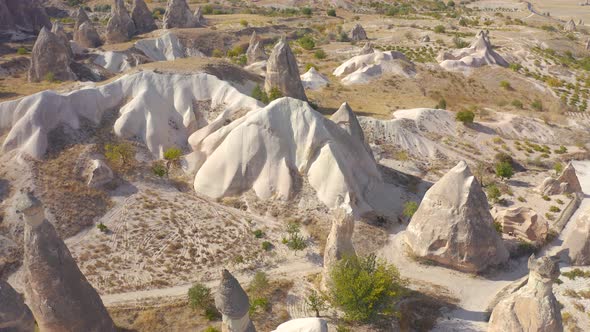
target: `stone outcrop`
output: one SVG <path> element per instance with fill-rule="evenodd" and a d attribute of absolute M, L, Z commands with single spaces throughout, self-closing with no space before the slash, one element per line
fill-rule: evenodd
<path fill-rule="evenodd" d="M 305 318 L 301 318 L 293 319 L 279 325 L 273 332 L 328 332 L 328 324 L 326 320 L 321 318 L 307 317 Z"/>
<path fill-rule="evenodd" d="M 465 162 L 461 161 L 427 191 L 418 209 L 411 219 L 405 234 L 405 240 L 410 250 L 417 258 L 433 261 L 444 266 L 466 272 L 476 272 L 481 271 L 492 265 L 496 265 L 505 262 L 509 256 L 500 236 L 493 226 L 493 219 L 490 213 L 486 195 Z"/>
<path fill-rule="evenodd" d="M 87 184 L 89 187 L 96 188 L 102 186 L 107 183 L 113 180 L 114 176 L 113 177 L 113 172 L 104 161 L 98 159 L 94 159 L 90 161 L 87 179 Z"/>
<path fill-rule="evenodd" d="M 265 81 L 265 91 L 270 92 L 272 88 L 277 88 L 281 92 L 283 96 L 290 97 L 302 100 L 307 102 L 307 98 L 301 81 L 296 59 L 289 45 L 283 36 L 275 46 L 267 63 L 267 71 Z"/>
<path fill-rule="evenodd" d="M 566 249 L 565 251 L 572 265 L 581 266 L 586 266 L 590 265 L 590 210 L 586 210 L 574 220 L 569 222 L 575 222 L 575 228 L 566 236 L 562 247 Z"/>
<path fill-rule="evenodd" d="M 35 321 L 31 312 L 24 302 L 22 296 L 15 291 L 7 282 L 0 280 L 0 331 L 13 332 L 31 332 L 35 330 Z"/>
<path fill-rule="evenodd" d="M 496 65 L 506 67 L 509 65 L 507 61 L 494 50 L 489 37 L 489 31 L 480 31 L 469 47 L 451 51 L 449 52 L 441 52 L 437 58 L 441 67 L 447 70 L 463 70 L 490 65 Z"/>
<path fill-rule="evenodd" d="M 256 332 L 255 328 L 250 319 L 248 314 L 250 305 L 248 296 L 247 295 L 239 283 L 228 270 L 224 269 L 222 272 L 221 279 L 215 298 L 215 306 L 220 311 L 223 316 L 222 331 L 241 332 Z"/>
<path fill-rule="evenodd" d="M 546 240 L 549 230 L 549 226 L 547 221 L 536 213 L 533 209 L 526 207 L 516 207 L 507 209 L 497 212 L 494 216 L 495 221 L 501 224 L 503 233 L 510 234 L 520 239 L 530 242 L 541 244 Z"/>
<path fill-rule="evenodd" d="M 366 32 L 363 27 L 359 24 L 356 24 L 351 31 L 350 35 L 350 39 L 353 41 L 359 41 L 368 39 L 367 36 Z"/>
<path fill-rule="evenodd" d="M 192 28 L 196 27 L 200 25 L 199 19 L 201 16 L 200 8 L 193 14 L 190 9 L 186 1 L 187 0 L 169 0 L 167 6 L 166 11 L 163 18 L 163 29 L 180 28 Z"/>
<path fill-rule="evenodd" d="M 44 210 L 41 202 L 30 193 L 21 193 L 16 202 L 16 209 L 22 215 L 25 222 L 24 229 L 24 260 L 23 267 L 25 280 L 25 293 L 27 301 L 41 331 L 48 332 L 62 332 L 89 331 L 94 332 L 115 331 L 115 327 L 98 294 L 80 271 L 64 242 L 60 239 L 51 223 L 45 219 Z"/>
<path fill-rule="evenodd" d="M 250 64 L 261 61 L 267 60 L 268 58 L 267 54 L 265 53 L 264 46 L 262 42 L 258 37 L 255 31 L 254 31 L 251 36 L 248 48 L 246 53 L 248 64 Z"/>
<path fill-rule="evenodd" d="M 429 36 L 430 35 L 425 35 L 425 36 L 421 38 L 421 42 L 426 43 L 430 42 L 431 40 Z"/>
<path fill-rule="evenodd" d="M 70 44 L 69 39 L 65 31 L 64 30 L 63 25 L 59 22 L 54 22 L 51 31 L 54 34 L 61 40 L 64 46 L 65 46 L 70 57 L 71 58 L 73 59 L 73 52 Z"/>
<path fill-rule="evenodd" d="M 48 16 L 44 9 L 40 4 L 38 0 L 11 0 L 9 1 L 0 1 L 0 35 L 17 33 L 34 34 L 38 33 L 42 28 L 51 29 L 52 25 Z"/>
<path fill-rule="evenodd" d="M 542 184 L 538 188 L 539 192 L 544 195 L 556 195 L 570 193 L 575 193 L 582 192 L 581 186 L 579 181 L 577 177 L 575 169 L 571 162 L 565 167 L 565 168 L 560 176 L 556 178 L 549 177 L 544 180 Z"/>
<path fill-rule="evenodd" d="M 359 53 L 359 55 L 363 55 L 370 54 L 374 53 L 374 50 L 371 43 L 369 42 L 367 42 L 361 49 Z"/>
<path fill-rule="evenodd" d="M 563 30 L 567 32 L 571 32 L 576 31 L 576 25 L 572 18 L 564 25 Z"/>
<path fill-rule="evenodd" d="M 370 147 L 366 142 L 363 130 L 356 116 L 351 108 L 347 102 L 344 102 L 340 107 L 330 118 L 334 122 L 347 131 L 350 135 L 364 144 L 365 148 L 370 155 L 373 156 L 373 153 Z"/>
<path fill-rule="evenodd" d="M 563 331 L 563 327 L 559 305 L 553 293 L 553 282 L 559 275 L 559 266 L 547 256 L 536 259 L 533 255 L 529 260 L 528 264 L 529 268 L 529 276 L 527 284 L 502 300 L 494 307 L 488 326 L 488 332 L 526 331 L 549 332 L 559 332 Z"/>
<path fill-rule="evenodd" d="M 47 29 L 43 28 L 39 34 L 32 50 L 31 63 L 28 74 L 28 80 L 31 82 L 37 82 L 49 78 L 48 75 L 54 79 L 62 81 L 75 80 L 76 76 L 70 68 L 71 58 L 67 48 L 59 37 Z"/>
<path fill-rule="evenodd" d="M 77 44 L 83 47 L 90 48 L 94 48 L 100 46 L 102 42 L 98 33 L 82 7 L 80 7 L 77 13 L 76 23 L 75 23 L 73 39 Z"/>
<path fill-rule="evenodd" d="M 327 291 L 330 281 L 330 270 L 336 262 L 346 256 L 356 255 L 353 245 L 352 240 L 354 229 L 354 218 L 350 212 L 343 209 L 337 209 L 335 214 L 330 233 L 329 233 L 324 251 L 323 274 L 321 286 L 322 290 Z"/>
<path fill-rule="evenodd" d="M 131 15 L 135 28 L 135 32 L 139 34 L 146 33 L 157 29 L 157 26 L 152 16 L 152 14 L 148 8 L 144 0 L 134 0 Z"/>
<path fill-rule="evenodd" d="M 119 43 L 128 41 L 135 33 L 135 25 L 125 6 L 124 0 L 114 0 L 114 4 L 111 11 L 111 17 L 107 23 L 106 32 L 106 43 Z"/>
<path fill-rule="evenodd" d="M 585 47 L 586 50 L 590 50 L 590 40 L 589 38 L 586 42 Z"/>

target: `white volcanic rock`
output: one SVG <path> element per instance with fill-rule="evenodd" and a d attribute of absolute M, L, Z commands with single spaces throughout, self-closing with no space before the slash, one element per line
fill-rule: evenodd
<path fill-rule="evenodd" d="M 265 54 L 264 46 L 262 42 L 257 35 L 255 30 L 251 36 L 248 48 L 246 52 L 247 60 L 247 64 L 251 64 L 262 61 L 269 59 L 266 53 Z"/>
<path fill-rule="evenodd" d="M 353 41 L 359 41 L 368 39 L 367 36 L 367 35 L 364 29 L 361 25 L 357 23 L 353 28 L 351 31 L 350 35 L 350 39 Z"/>
<path fill-rule="evenodd" d="M 302 85 L 296 59 L 289 45 L 283 36 L 278 43 L 274 47 L 266 66 L 267 70 L 265 81 L 265 89 L 268 93 L 273 88 L 278 88 L 281 92 L 283 96 L 290 97 L 302 100 L 307 101 L 303 85 Z"/>
<path fill-rule="evenodd" d="M 575 221 L 571 220 L 569 222 L 575 222 L 575 228 L 565 237 L 562 249 L 563 247 L 572 265 L 586 266 L 590 265 L 590 210 L 585 210 Z"/>
<path fill-rule="evenodd" d="M 363 55 L 370 54 L 374 53 L 374 50 L 371 43 L 370 42 L 366 42 L 359 52 L 358 56 L 359 55 Z"/>
<path fill-rule="evenodd" d="M 571 32 L 576 31 L 576 25 L 573 19 L 571 19 L 564 25 L 563 30 L 567 32 Z"/>
<path fill-rule="evenodd" d="M 114 0 L 114 4 L 111 11 L 111 17 L 107 23 L 106 32 L 106 43 L 120 43 L 128 41 L 135 33 L 135 25 L 125 6 L 124 0 Z"/>
<path fill-rule="evenodd" d="M 490 266 L 505 262 L 509 256 L 500 236 L 493 226 L 493 219 L 490 213 L 486 195 L 465 162 L 461 161 L 427 191 L 418 209 L 411 219 L 405 234 L 405 241 L 411 251 L 416 257 L 434 261 L 442 265 L 465 272 L 479 272 Z"/>
<path fill-rule="evenodd" d="M 329 289 L 330 281 L 330 271 L 336 262 L 344 257 L 357 255 L 356 254 L 352 241 L 354 229 L 354 218 L 350 212 L 343 209 L 337 209 L 334 215 L 334 219 L 332 222 L 332 227 L 327 239 L 323 255 L 324 259 L 323 264 L 323 269 L 321 287 L 323 291 L 327 291 Z"/>
<path fill-rule="evenodd" d="M 274 330 L 271 332 L 328 332 L 328 325 L 326 320 L 321 318 L 307 317 L 309 318 L 303 318 L 293 319 L 281 324 Z"/>
<path fill-rule="evenodd" d="M 0 330 L 7 332 L 30 332 L 35 330 L 35 320 L 29 308 L 25 304 L 22 296 L 15 291 L 7 282 L 0 280 Z"/>
<path fill-rule="evenodd" d="M 25 278 L 25 292 L 27 301 L 36 320 L 40 331 L 55 332 L 74 332 L 78 331 L 101 332 L 116 331 L 114 324 L 102 302 L 101 298 L 80 271 L 64 242 L 60 239 L 51 223 L 45 219 L 42 204 L 30 193 L 22 194 L 16 200 L 16 209 L 22 214 L 25 221 L 24 232 L 24 261 L 23 266 Z"/>
<path fill-rule="evenodd" d="M 560 332 L 564 331 L 562 323 L 560 308 L 552 290 L 553 282 L 559 275 L 559 266 L 548 257 L 544 256 L 536 260 L 533 255 L 529 260 L 528 266 L 530 271 L 527 284 L 499 302 L 494 308 L 488 326 L 488 332 L 532 331 L 541 332 Z"/>
<path fill-rule="evenodd" d="M 502 225 L 502 233 L 511 234 L 523 240 L 541 244 L 546 240 L 549 230 L 549 225 L 547 221 L 530 208 L 526 207 L 515 207 L 496 212 L 494 216 L 494 220 Z"/>
<path fill-rule="evenodd" d="M 266 75 L 266 70 L 267 62 L 268 61 L 264 60 L 262 61 L 256 62 L 244 67 L 244 69 L 249 71 L 260 76 L 265 77 Z"/>
<path fill-rule="evenodd" d="M 222 330 L 230 332 L 256 332 L 255 328 L 250 319 L 248 314 L 250 306 L 249 299 L 247 295 L 239 283 L 228 270 L 224 269 L 222 272 L 221 280 L 215 296 L 215 305 L 222 315 Z"/>
<path fill-rule="evenodd" d="M 148 8 L 144 0 L 134 0 L 131 15 L 135 27 L 136 33 L 140 34 L 152 31 L 157 29 L 157 26 L 152 16 L 152 14 Z"/>
<path fill-rule="evenodd" d="M 334 70 L 333 75 L 341 78 L 342 83 L 346 85 L 359 84 L 363 84 L 379 78 L 385 74 L 393 74 L 405 77 L 411 77 L 415 76 L 415 70 L 413 65 L 402 53 L 394 51 L 383 52 L 376 50 L 374 52 L 360 55 L 354 57 L 345 62 Z"/>
<path fill-rule="evenodd" d="M 538 188 L 538 191 L 544 195 L 553 195 L 571 193 L 581 193 L 582 189 L 579 181 L 577 177 L 575 169 L 571 161 L 565 168 L 560 176 L 556 179 L 551 177 L 546 178 L 543 182 Z"/>
<path fill-rule="evenodd" d="M 386 199 L 399 195 L 393 188 L 385 186 L 373 157 L 366 151 L 364 143 L 352 136 L 333 122 L 314 110 L 305 102 L 291 98 L 281 98 L 274 101 L 263 109 L 251 112 L 223 127 L 226 118 L 220 118 L 191 136 L 189 142 L 193 148 L 196 173 L 194 184 L 195 190 L 213 198 L 238 195 L 252 189 L 260 199 L 288 199 L 292 197 L 299 177 L 305 177 L 310 186 L 314 189 L 319 200 L 329 208 L 349 206 L 357 216 L 376 211 L 383 215 L 392 215 L 396 204 Z"/>
<path fill-rule="evenodd" d="M 113 180 L 114 178 L 113 172 L 104 161 L 97 159 L 92 159 L 88 167 L 87 174 L 88 179 L 87 184 L 89 187 L 96 188 L 101 186 Z"/>
<path fill-rule="evenodd" d="M 163 18 L 163 29 L 180 28 L 193 28 L 199 26 L 199 18 L 194 16 L 191 12 L 186 0 L 168 0 L 166 11 Z"/>
<path fill-rule="evenodd" d="M 120 107 L 119 117 L 113 125 L 116 136 L 141 140 L 155 156 L 161 157 L 165 149 L 173 146 L 182 147 L 187 145 L 188 136 L 196 129 L 206 125 L 205 116 L 195 110 L 194 101 L 210 99 L 212 107 L 223 107 L 225 113 L 230 114 L 239 110 L 259 109 L 259 103 L 254 99 L 241 93 L 229 84 L 205 73 L 190 75 L 161 75 L 153 72 L 145 71 L 130 75 L 126 75 L 115 81 L 99 87 L 91 87 L 63 94 L 50 91 L 44 91 L 16 100 L 0 103 L 0 128 L 10 130 L 2 146 L 3 151 L 17 150 L 27 153 L 36 158 L 43 158 L 48 147 L 47 134 L 60 125 L 65 125 L 75 129 L 79 129 L 83 118 L 98 126 L 105 112 Z"/>
<path fill-rule="evenodd" d="M 70 68 L 70 64 L 72 60 L 70 55 L 71 49 L 63 43 L 62 39 L 58 36 L 45 28 L 42 28 L 33 47 L 31 59 L 31 65 L 28 72 L 28 80 L 31 82 L 38 82 L 47 78 L 47 75 L 53 75 L 53 79 L 64 81 L 75 80 L 76 76 Z"/>
<path fill-rule="evenodd" d="M 80 7 L 77 13 L 76 23 L 75 23 L 73 40 L 79 45 L 83 47 L 90 48 L 94 48 L 100 46 L 102 42 L 99 35 L 82 7 Z"/>
<path fill-rule="evenodd" d="M 364 133 L 362 128 L 356 116 L 351 108 L 346 101 L 340 107 L 330 118 L 331 120 L 345 130 L 354 138 L 363 143 L 367 152 L 373 157 L 373 154 L 370 146 L 366 143 Z"/>
<path fill-rule="evenodd" d="M 300 76 L 303 85 L 305 89 L 316 90 L 320 89 L 328 85 L 329 81 L 327 77 L 320 73 L 312 66 L 306 73 Z"/>
<path fill-rule="evenodd" d="M 508 67 L 508 62 L 497 53 L 492 47 L 488 33 L 484 31 L 480 31 L 472 44 L 468 47 L 446 53 L 441 53 L 437 59 L 441 67 L 447 70 L 462 70 L 490 65 L 496 65 L 504 67 Z"/>

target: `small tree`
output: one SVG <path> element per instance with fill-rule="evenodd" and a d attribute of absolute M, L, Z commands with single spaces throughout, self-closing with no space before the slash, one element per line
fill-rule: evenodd
<path fill-rule="evenodd" d="M 495 169 L 496 175 L 502 179 L 502 180 L 506 179 L 510 179 L 513 175 L 514 172 L 511 164 L 507 162 L 501 162 L 496 165 Z"/>
<path fill-rule="evenodd" d="M 501 193 L 498 187 L 494 184 L 490 184 L 486 189 L 487 195 L 488 200 L 493 203 L 494 203 L 498 202 L 501 196 Z"/>
<path fill-rule="evenodd" d="M 437 109 L 443 109 L 443 110 L 447 108 L 447 104 L 445 99 L 443 97 L 435 107 Z"/>
<path fill-rule="evenodd" d="M 332 8 L 327 10 L 327 15 L 332 17 L 336 17 L 337 16 L 336 11 L 336 10 Z"/>
<path fill-rule="evenodd" d="M 205 317 L 209 320 L 213 320 L 217 319 L 221 316 L 215 307 L 213 297 L 210 289 L 201 283 L 196 283 L 189 289 L 188 293 L 189 305 L 194 309 L 198 309 L 202 310 Z"/>
<path fill-rule="evenodd" d="M 314 290 L 312 290 L 305 299 L 305 303 L 309 308 L 315 312 L 316 317 L 320 317 L 320 311 L 326 310 L 328 308 L 326 299 L 323 296 L 319 294 Z"/>
<path fill-rule="evenodd" d="M 305 36 L 304 36 L 298 40 L 298 44 L 304 49 L 307 50 L 313 50 L 311 49 L 315 48 L 315 42 L 311 36 L 307 35 Z"/>
<path fill-rule="evenodd" d="M 418 208 L 418 203 L 414 201 L 409 201 L 404 204 L 404 206 L 403 215 L 408 218 L 412 218 L 412 217 L 417 210 Z"/>
<path fill-rule="evenodd" d="M 118 144 L 105 144 L 105 156 L 111 163 L 122 166 L 127 165 L 132 158 L 134 154 L 134 147 L 129 143 L 126 142 Z"/>
<path fill-rule="evenodd" d="M 165 150 L 163 155 L 165 160 L 166 160 L 166 166 L 167 170 L 169 170 L 171 165 L 176 164 L 178 163 L 182 154 L 182 153 L 181 149 L 174 147 L 173 147 L 166 150 Z"/>
<path fill-rule="evenodd" d="M 474 112 L 467 110 L 463 110 L 465 111 L 460 111 L 456 113 L 456 120 L 461 122 L 465 124 L 469 124 L 474 122 L 475 115 Z"/>
<path fill-rule="evenodd" d="M 269 286 L 269 281 L 266 273 L 262 271 L 257 271 L 249 285 L 249 291 L 254 298 L 258 298 L 263 297 L 266 293 Z"/>

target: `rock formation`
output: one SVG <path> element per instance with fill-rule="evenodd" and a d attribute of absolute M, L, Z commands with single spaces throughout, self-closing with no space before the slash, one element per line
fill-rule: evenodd
<path fill-rule="evenodd" d="M 571 19 L 564 25 L 563 30 L 567 32 L 571 32 L 576 31 L 576 25 L 573 19 Z"/>
<path fill-rule="evenodd" d="M 586 42 L 585 47 L 586 50 L 590 50 L 590 40 L 589 38 Z"/>
<path fill-rule="evenodd" d="M 139 34 L 146 33 L 157 29 L 157 26 L 152 16 L 152 14 L 148 8 L 144 0 L 134 0 L 131 15 L 135 28 L 135 32 Z"/>
<path fill-rule="evenodd" d="M 366 32 L 363 27 L 359 24 L 356 24 L 351 31 L 350 35 L 350 39 L 353 41 L 359 41 L 368 39 L 367 36 Z"/>
<path fill-rule="evenodd" d="M 0 280 L 0 331 L 11 332 L 31 332 L 35 330 L 35 321 L 31 312 L 24 302 L 22 296 L 15 291 L 7 282 Z"/>
<path fill-rule="evenodd" d="M 199 26 L 200 7 L 196 12 L 197 17 L 191 13 L 191 11 L 188 5 L 185 0 L 169 0 L 167 6 L 166 11 L 163 18 L 163 29 L 180 28 L 193 28 Z"/>
<path fill-rule="evenodd" d="M 527 331 L 550 332 L 562 332 L 563 330 L 560 308 L 552 290 L 553 282 L 559 275 L 559 267 L 551 258 L 544 256 L 536 260 L 533 254 L 529 260 L 528 264 L 529 270 L 529 276 L 527 284 L 502 300 L 494 307 L 488 326 L 488 332 Z"/>
<path fill-rule="evenodd" d="M 70 44 L 69 39 L 61 23 L 56 21 L 53 24 L 51 31 L 54 34 L 61 40 L 64 46 L 65 46 L 70 57 L 72 60 L 74 55 Z"/>
<path fill-rule="evenodd" d="M 510 208 L 497 212 L 494 217 L 495 221 L 501 223 L 503 233 L 510 234 L 526 241 L 542 244 L 546 240 L 549 230 L 548 222 L 536 213 L 533 209 L 526 207 L 519 207 L 515 208 Z"/>
<path fill-rule="evenodd" d="M 317 90 L 328 85 L 329 81 L 327 77 L 317 71 L 315 67 L 311 67 L 306 73 L 300 76 L 303 85 L 305 89 L 313 90 Z"/>
<path fill-rule="evenodd" d="M 289 45 L 283 36 L 275 46 L 267 63 L 267 71 L 265 81 L 265 91 L 270 92 L 272 88 L 278 88 L 282 95 L 302 100 L 307 102 L 307 98 L 301 81 L 296 59 Z"/>
<path fill-rule="evenodd" d="M 215 304 L 217 308 L 223 316 L 222 331 L 235 332 L 256 332 L 255 328 L 250 319 L 248 314 L 250 305 L 248 296 L 247 295 L 239 283 L 228 270 L 224 269 L 221 275 L 221 279 L 215 298 Z"/>
<path fill-rule="evenodd" d="M 375 52 L 372 45 L 371 46 L 371 42 L 367 42 L 361 49 L 359 53 L 359 55 L 371 54 L 371 53 Z"/>
<path fill-rule="evenodd" d="M 200 5 L 195 11 L 193 16 L 196 21 L 198 27 L 200 25 L 205 25 L 205 19 L 202 12 L 202 8 Z"/>
<path fill-rule="evenodd" d="M 345 209 L 336 209 L 334 217 L 330 233 L 329 233 L 324 251 L 323 273 L 321 287 L 325 291 L 327 290 L 330 282 L 330 271 L 336 262 L 346 256 L 355 255 L 356 253 L 353 246 L 352 239 L 354 228 L 354 219 L 350 211 L 346 211 Z"/>
<path fill-rule="evenodd" d="M 425 35 L 425 36 L 421 38 L 421 42 L 426 43 L 430 42 L 431 40 L 429 36 L 430 35 Z"/>
<path fill-rule="evenodd" d="M 250 64 L 261 61 L 267 60 L 268 58 L 267 54 L 265 53 L 264 46 L 262 42 L 258 37 L 255 30 L 251 36 L 248 48 L 246 53 L 248 64 Z"/>
<path fill-rule="evenodd" d="M 576 220 L 572 220 L 569 222 L 575 222 L 575 226 L 572 231 L 568 234 L 564 240 L 563 247 L 572 265 L 582 266 L 586 266 L 590 265 L 590 210 L 585 210 L 582 214 L 578 216 Z"/>
<path fill-rule="evenodd" d="M 352 57 L 342 64 L 333 71 L 333 76 L 341 77 L 341 82 L 346 85 L 359 84 L 363 84 L 379 78 L 385 74 L 394 74 L 409 78 L 415 76 L 416 72 L 413 64 L 407 59 L 403 53 L 395 51 L 388 51 L 384 52 L 376 50 Z"/>
<path fill-rule="evenodd" d="M 441 53 L 437 58 L 441 67 L 447 70 L 462 70 L 489 65 L 496 65 L 506 67 L 509 65 L 507 61 L 494 51 L 490 40 L 488 31 L 480 31 L 474 41 L 469 47 L 449 52 Z"/>
<path fill-rule="evenodd" d="M 102 42 L 99 35 L 82 7 L 80 7 L 77 13 L 76 23 L 75 23 L 73 40 L 79 45 L 83 47 L 90 48 L 94 48 L 100 46 Z"/>
<path fill-rule="evenodd" d="M 583 192 L 579 181 L 577 177 L 575 169 L 571 162 L 565 167 L 565 168 L 560 176 L 556 178 L 550 177 L 546 178 L 543 182 L 538 188 L 539 192 L 544 195 L 554 195 L 570 193 L 576 193 Z"/>
<path fill-rule="evenodd" d="M 49 18 L 44 9 L 40 4 L 38 0 L 13 0 L 11 1 L 0 1 L 0 35 L 12 35 L 16 33 L 37 34 L 42 28 L 51 29 L 52 26 Z"/>
<path fill-rule="evenodd" d="M 45 219 L 43 205 L 30 193 L 21 193 L 16 202 L 16 209 L 22 215 L 25 222 L 24 231 L 24 260 L 23 267 L 25 278 L 25 292 L 27 301 L 36 320 L 40 331 L 48 332 L 103 331 L 115 331 L 115 326 L 104 306 L 100 297 L 80 271 L 64 242 L 60 239 L 51 223 Z"/>
<path fill-rule="evenodd" d="M 308 317 L 306 318 L 302 318 L 292 319 L 286 322 L 279 325 L 273 332 L 328 332 L 328 325 L 326 320 L 321 318 Z"/>
<path fill-rule="evenodd" d="M 89 170 L 88 168 L 87 185 L 93 188 L 99 187 L 113 180 L 114 176 L 112 171 L 104 161 L 98 159 L 94 159 L 90 161 Z"/>
<path fill-rule="evenodd" d="M 106 43 L 119 43 L 128 41 L 135 33 L 135 27 L 134 23 L 125 6 L 124 0 L 114 0 L 114 5 L 111 10 L 111 17 L 107 23 L 106 32 Z"/>
<path fill-rule="evenodd" d="M 465 272 L 479 272 L 490 266 L 505 262 L 508 258 L 508 252 L 505 247 L 500 236 L 493 226 L 493 219 L 490 213 L 486 195 L 465 162 L 461 161 L 427 191 L 418 209 L 412 218 L 406 231 L 405 240 L 411 251 L 418 258 L 434 261 L 442 265 Z"/>
<path fill-rule="evenodd" d="M 31 65 L 28 74 L 28 80 L 31 82 L 37 82 L 46 79 L 51 78 L 62 81 L 75 80 L 76 76 L 72 71 L 70 67 L 71 59 L 68 49 L 60 38 L 47 29 L 43 28 L 39 34 L 32 50 Z"/>

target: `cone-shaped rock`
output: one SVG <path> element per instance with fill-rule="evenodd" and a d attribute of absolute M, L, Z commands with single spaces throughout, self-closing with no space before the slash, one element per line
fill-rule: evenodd
<path fill-rule="evenodd" d="M 167 6 L 166 11 L 163 18 L 163 29 L 180 28 L 190 28 L 197 27 L 199 23 L 191 11 L 186 1 L 187 0 L 169 0 Z"/>
<path fill-rule="evenodd" d="M 370 42 L 365 43 L 365 44 L 360 51 L 359 55 L 363 55 L 370 54 L 374 53 L 374 50 Z"/>
<path fill-rule="evenodd" d="M 285 38 L 281 38 L 279 42 L 275 46 L 267 63 L 267 71 L 265 81 L 265 91 L 270 92 L 272 88 L 276 88 L 285 96 L 307 101 L 307 98 L 301 81 L 296 59 Z"/>
<path fill-rule="evenodd" d="M 28 74 L 28 80 L 31 82 L 37 82 L 49 78 L 48 75 L 51 75 L 54 79 L 62 81 L 74 80 L 77 78 L 70 68 L 71 58 L 68 49 L 57 35 L 48 30 L 43 28 L 39 34 L 32 50 L 31 65 Z"/>
<path fill-rule="evenodd" d="M 246 53 L 247 57 L 248 64 L 250 64 L 268 59 L 268 57 L 264 50 L 264 45 L 258 37 L 255 31 L 251 35 L 249 46 Z"/>
<path fill-rule="evenodd" d="M 74 29 L 77 30 L 81 24 L 85 23 L 86 22 L 91 22 L 87 14 L 81 5 L 78 10 L 76 16 L 76 20 Z"/>
<path fill-rule="evenodd" d="M 131 15 L 133 21 L 135 26 L 136 33 L 140 34 L 149 32 L 158 28 L 153 18 L 152 14 L 149 10 L 144 0 L 134 0 Z"/>
<path fill-rule="evenodd" d="M 76 21 L 75 25 L 74 30 L 73 40 L 79 45 L 83 47 L 90 48 L 94 48 L 100 46 L 102 42 L 98 33 L 82 7 L 80 7 L 77 13 Z"/>
<path fill-rule="evenodd" d="M 36 34 L 44 27 L 51 30 L 52 25 L 48 16 L 45 10 L 41 5 L 39 0 L 13 0 L 11 1 L 0 1 L 0 33 L 9 32 L 7 33 L 18 31 L 31 34 Z"/>
<path fill-rule="evenodd" d="M 494 307 L 488 326 L 488 332 L 532 331 L 547 332 L 561 332 L 563 329 L 560 308 L 552 289 L 553 282 L 560 274 L 558 265 L 546 256 L 536 259 L 533 255 L 529 260 L 529 276 L 527 284 L 502 300 Z"/>
<path fill-rule="evenodd" d="M 48 332 L 67 332 L 88 331 L 92 332 L 115 331 L 115 327 L 98 294 L 80 271 L 64 242 L 60 239 L 51 223 L 45 219 L 42 203 L 30 193 L 22 194 L 16 201 L 16 208 L 22 215 L 25 222 L 24 231 L 24 261 L 23 266 L 25 278 L 25 292 L 27 301 L 41 331 Z"/>
<path fill-rule="evenodd" d="M 351 40 L 356 41 L 364 40 L 368 39 L 367 36 L 366 32 L 363 27 L 359 24 L 356 24 L 351 31 L 350 36 Z"/>
<path fill-rule="evenodd" d="M 205 23 L 205 19 L 202 13 L 202 9 L 199 5 L 195 11 L 193 16 L 195 21 L 195 23 L 197 26 L 206 24 Z"/>
<path fill-rule="evenodd" d="M 363 142 L 365 141 L 364 133 L 356 116 L 351 108 L 347 102 L 344 102 L 336 112 L 332 115 L 330 119 L 348 132 L 352 136 L 358 139 Z"/>
<path fill-rule="evenodd" d="M 250 305 L 248 296 L 239 283 L 228 270 L 224 269 L 222 272 L 222 277 L 215 298 L 215 302 L 216 308 L 220 311 L 223 316 L 222 331 L 243 332 L 255 332 L 255 329 L 249 317 L 248 313 Z"/>
<path fill-rule="evenodd" d="M 71 59 L 72 58 L 73 60 L 73 54 L 69 40 L 68 36 L 67 35 L 64 30 L 63 25 L 59 22 L 54 22 L 52 28 L 51 32 L 55 34 L 62 42 L 66 48 Z"/>
<path fill-rule="evenodd" d="M 134 23 L 125 6 L 124 0 L 114 0 L 114 5 L 111 11 L 111 17 L 107 23 L 106 32 L 106 43 L 119 43 L 128 41 L 135 33 L 135 27 Z"/>
<path fill-rule="evenodd" d="M 35 330 L 35 321 L 31 312 L 24 302 L 22 296 L 15 291 L 7 282 L 0 280 L 0 331 L 13 332 L 31 332 Z"/>
<path fill-rule="evenodd" d="M 577 31 L 576 30 L 576 25 L 572 18 L 564 25 L 564 31 L 569 32 Z"/>
<path fill-rule="evenodd" d="M 489 37 L 489 31 L 480 31 L 477 35 L 475 39 L 469 47 L 451 51 L 452 52 L 441 52 L 437 58 L 440 63 L 440 66 L 448 70 L 453 70 L 479 67 L 487 65 L 496 65 L 506 67 L 509 65 L 505 59 L 497 53 L 494 50 Z"/>
<path fill-rule="evenodd" d="M 508 259 L 508 252 L 504 246 L 500 236 L 493 226 L 493 219 L 490 213 L 486 196 L 465 162 L 461 161 L 427 191 L 418 209 L 412 218 L 406 232 L 405 240 L 413 254 L 420 258 L 434 261 L 445 266 L 466 272 L 475 272 L 483 270 L 489 266 L 501 263 Z"/>
<path fill-rule="evenodd" d="M 565 167 L 565 168 L 560 176 L 556 179 L 551 177 L 546 178 L 540 186 L 539 185 L 538 191 L 545 195 L 553 195 L 570 193 L 574 193 L 583 192 L 579 181 L 577 177 L 575 169 L 571 162 Z"/>
<path fill-rule="evenodd" d="M 586 266 L 590 265 L 590 210 L 586 210 L 574 221 L 569 222 L 575 222 L 575 227 L 566 237 L 563 244 L 563 248 L 566 248 L 566 252 L 572 265 L 582 266 Z"/>
<path fill-rule="evenodd" d="M 329 285 L 330 271 L 336 262 L 346 256 L 356 255 L 353 245 L 352 240 L 354 229 L 354 220 L 352 214 L 342 209 L 337 209 L 334 220 L 333 219 L 331 230 L 328 236 L 324 252 L 323 274 L 321 287 L 324 291 L 328 290 Z"/>

